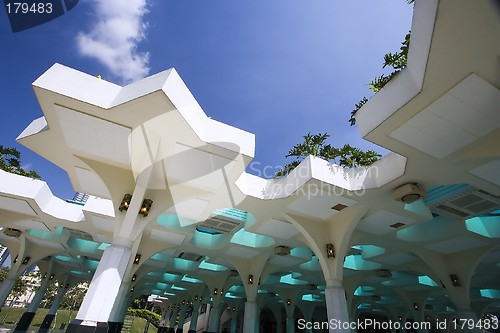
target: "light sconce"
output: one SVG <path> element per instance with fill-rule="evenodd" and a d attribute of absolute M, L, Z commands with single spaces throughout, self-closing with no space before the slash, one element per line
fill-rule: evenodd
<path fill-rule="evenodd" d="M 132 277 L 131 281 L 133 282 L 136 281 L 137 277 L 137 276 L 135 273 Z"/>
<path fill-rule="evenodd" d="M 220 295 L 223 295 L 223 289 L 220 290 Z"/>
<path fill-rule="evenodd" d="M 233 312 L 237 310 L 236 309 L 234 306 L 232 309 Z"/>
<path fill-rule="evenodd" d="M 194 300 L 197 301 L 198 299 L 198 295 L 195 295 Z"/>
<path fill-rule="evenodd" d="M 66 283 L 64 287 L 65 289 L 69 288 L 69 283 Z"/>
<path fill-rule="evenodd" d="M 47 273 L 44 273 L 43 277 L 41 278 L 44 279 L 47 277 Z"/>
<path fill-rule="evenodd" d="M 136 287 L 132 287 L 130 290 L 130 293 L 133 293 L 135 288 Z"/>
<path fill-rule="evenodd" d="M 418 311 L 419 310 L 419 306 L 418 303 L 413 303 L 413 307 L 415 311 Z"/>
<path fill-rule="evenodd" d="M 25 265 L 29 262 L 30 258 L 29 256 L 28 256 L 24 258 L 22 262 L 23 265 Z"/>
<path fill-rule="evenodd" d="M 327 258 L 335 258 L 334 249 L 334 248 L 333 244 L 329 243 L 327 245 L 326 243 Z"/>
<path fill-rule="evenodd" d="M 49 278 L 49 280 L 53 280 L 55 275 L 53 274 L 51 274 Z"/>
<path fill-rule="evenodd" d="M 13 263 L 16 263 L 18 258 L 18 256 L 17 254 L 13 261 Z"/>
<path fill-rule="evenodd" d="M 451 274 L 450 277 L 450 278 L 452 282 L 453 286 L 458 287 L 462 286 L 461 285 L 460 281 L 458 277 L 459 276 L 455 274 Z"/>
<path fill-rule="evenodd" d="M 154 200 L 148 199 L 144 199 L 141 207 L 139 213 L 140 214 L 144 217 L 147 217 L 151 208 L 153 201 Z"/>
<path fill-rule="evenodd" d="M 129 207 L 132 197 L 132 195 L 130 194 L 125 194 L 118 209 L 119 209 L 120 212 L 125 211 L 123 210 L 127 211 Z"/>
<path fill-rule="evenodd" d="M 214 291 L 214 295 L 217 295 L 218 291 L 218 288 L 215 288 Z"/>
<path fill-rule="evenodd" d="M 248 284 L 253 284 L 253 275 L 251 274 L 249 275 L 248 276 Z"/>
<path fill-rule="evenodd" d="M 185 304 L 185 300 L 183 300 L 182 302 L 183 306 Z"/>
<path fill-rule="evenodd" d="M 140 261 L 141 257 L 141 256 L 140 254 L 136 254 L 135 258 L 134 259 L 133 264 L 138 265 Z"/>
<path fill-rule="evenodd" d="M 291 305 L 291 300 L 289 299 L 287 299 L 286 303 L 288 304 L 286 305 Z"/>

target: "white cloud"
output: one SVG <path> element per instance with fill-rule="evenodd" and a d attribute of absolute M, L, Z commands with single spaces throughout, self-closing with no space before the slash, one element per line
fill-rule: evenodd
<path fill-rule="evenodd" d="M 149 52 L 137 52 L 137 44 L 146 38 L 147 23 L 143 22 L 143 18 L 147 11 L 147 0 L 93 0 L 95 11 L 94 16 L 96 21 L 92 23 L 92 27 L 90 31 L 86 32 L 82 32 L 77 35 L 77 42 L 79 51 L 82 55 L 95 58 L 108 68 L 112 74 L 122 79 L 126 82 L 133 81 L 144 77 L 148 74 L 149 70 L 148 64 L 149 60 Z"/>

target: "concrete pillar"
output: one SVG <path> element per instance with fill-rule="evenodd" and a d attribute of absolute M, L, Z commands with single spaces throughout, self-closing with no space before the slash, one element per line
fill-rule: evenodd
<path fill-rule="evenodd" d="M 0 305 L 2 306 L 4 305 L 6 300 L 14 287 L 17 279 L 16 277 L 9 277 L 5 279 L 1 282 L 0 289 Z"/>
<path fill-rule="evenodd" d="M 231 317 L 231 323 L 230 332 L 233 333 L 237 333 L 238 331 L 238 311 L 236 310 L 232 310 Z"/>
<path fill-rule="evenodd" d="M 120 302 L 119 295 L 120 289 L 124 275 L 131 258 L 131 241 L 122 240 L 122 244 L 114 244 L 106 248 L 100 261 L 78 313 L 76 319 L 71 322 L 67 329 L 66 333 L 102 333 L 108 333 L 110 326 L 108 323 L 111 317 L 116 301 Z M 116 332 L 117 326 L 111 323 L 111 329 Z"/>
<path fill-rule="evenodd" d="M 176 333 L 183 333 L 183 328 L 187 312 L 187 302 L 186 302 L 181 306 L 180 311 L 179 319 L 178 323 Z"/>
<path fill-rule="evenodd" d="M 339 322 L 344 323 L 349 322 L 349 317 L 346 299 L 344 289 L 340 286 L 327 286 L 325 289 L 325 299 L 326 303 L 328 320 L 334 319 Z M 344 333 L 350 332 L 350 329 L 343 329 L 342 327 L 336 328 L 334 327 L 330 327 L 329 330 L 330 333 L 334 332 L 337 333 L 343 332 Z"/>
<path fill-rule="evenodd" d="M 208 303 L 206 305 L 206 310 L 204 318 L 203 331 L 203 333 L 204 333 L 208 332 L 209 316 L 210 318 L 211 309 L 211 305 L 212 304 Z"/>
<path fill-rule="evenodd" d="M 47 277 L 44 279 L 42 279 L 40 286 L 28 307 L 19 320 L 13 332 L 26 332 L 28 329 L 43 298 L 48 287 L 48 286 L 54 281 Z"/>
<path fill-rule="evenodd" d="M 220 307 L 221 303 L 220 296 L 215 296 L 213 300 L 212 309 L 211 307 L 208 329 L 208 333 L 218 333 L 220 328 Z"/>
<path fill-rule="evenodd" d="M 56 296 L 53 302 L 38 331 L 38 333 L 44 333 L 48 332 L 53 321 L 55 317 L 57 311 L 63 299 L 69 288 L 70 287 L 63 287 L 59 288 Z"/>
<path fill-rule="evenodd" d="M 122 329 L 128 306 L 128 296 L 131 287 L 131 283 L 122 281 L 115 301 L 111 312 L 108 321 L 108 333 L 120 333 Z"/>
<path fill-rule="evenodd" d="M 173 307 L 171 318 L 170 316 L 169 328 L 167 332 L 170 333 L 175 333 L 175 328 L 177 319 L 177 315 L 179 310 L 179 307 L 178 309 L 176 305 L 174 309 Z"/>
<path fill-rule="evenodd" d="M 245 304 L 243 330 L 244 333 L 254 333 L 256 330 L 257 325 L 258 327 L 257 318 L 257 304 L 255 301 L 251 301 L 247 300 Z"/>
<path fill-rule="evenodd" d="M 196 333 L 197 331 L 197 324 L 198 318 L 201 308 L 201 302 L 199 301 L 195 301 L 193 305 L 193 312 L 191 316 L 191 320 L 189 329 L 188 333 Z"/>

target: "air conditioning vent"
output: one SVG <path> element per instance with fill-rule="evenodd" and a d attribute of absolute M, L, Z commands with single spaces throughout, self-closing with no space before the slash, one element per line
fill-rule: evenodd
<path fill-rule="evenodd" d="M 204 256 L 194 253 L 182 252 L 176 257 L 182 259 L 197 262 L 201 261 L 204 257 Z"/>
<path fill-rule="evenodd" d="M 222 215 L 213 215 L 203 222 L 198 225 L 199 228 L 201 228 L 219 232 L 223 233 L 227 233 L 231 234 L 238 230 L 243 226 L 244 222 L 240 220 L 234 219 L 230 217 Z"/>
<path fill-rule="evenodd" d="M 281 256 L 286 256 L 290 254 L 290 247 L 286 246 L 277 246 L 275 249 L 275 254 Z"/>
<path fill-rule="evenodd" d="M 499 198 L 485 191 L 473 188 L 467 191 L 466 191 L 440 202 L 435 202 L 431 207 L 432 210 L 442 214 L 448 215 L 460 219 L 466 219 L 475 216 L 487 214 L 500 208 L 500 202 Z"/>
<path fill-rule="evenodd" d="M 3 232 L 6 236 L 19 238 L 21 236 L 22 232 L 20 230 L 13 228 L 6 228 Z"/>
<path fill-rule="evenodd" d="M 392 277 L 392 273 L 389 270 L 385 269 L 380 269 L 376 271 L 376 276 L 379 277 L 384 278 L 388 278 Z"/>

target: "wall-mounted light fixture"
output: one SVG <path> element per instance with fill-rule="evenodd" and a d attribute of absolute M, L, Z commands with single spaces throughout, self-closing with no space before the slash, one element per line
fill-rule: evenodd
<path fill-rule="evenodd" d="M 220 295 L 223 295 L 223 289 L 220 290 Z"/>
<path fill-rule="evenodd" d="M 136 254 L 135 258 L 134 259 L 133 264 L 138 265 L 140 261 L 141 257 L 141 256 L 140 254 Z"/>
<path fill-rule="evenodd" d="M 137 276 L 135 273 L 132 277 L 131 281 L 133 282 L 136 281 L 137 277 Z"/>
<path fill-rule="evenodd" d="M 139 213 L 140 214 L 144 217 L 147 217 L 151 208 L 152 204 L 153 204 L 153 200 L 149 199 L 144 199 L 141 207 Z"/>
<path fill-rule="evenodd" d="M 289 299 L 287 299 L 286 303 L 288 304 L 286 305 L 291 305 L 291 300 Z"/>
<path fill-rule="evenodd" d="M 18 258 L 18 256 L 17 254 L 13 261 L 13 263 L 16 263 Z"/>
<path fill-rule="evenodd" d="M 132 287 L 130 290 L 130 293 L 133 293 L 135 288 L 136 287 Z"/>
<path fill-rule="evenodd" d="M 214 291 L 214 295 L 217 295 L 218 291 L 218 288 L 215 288 Z"/>
<path fill-rule="evenodd" d="M 183 300 L 182 302 L 183 306 L 185 304 L 185 300 Z"/>
<path fill-rule="evenodd" d="M 44 273 L 43 277 L 41 278 L 44 279 L 47 277 L 47 273 Z"/>
<path fill-rule="evenodd" d="M 253 276 L 254 275 L 250 274 L 248 276 L 248 284 L 253 284 Z"/>
<path fill-rule="evenodd" d="M 451 273 L 450 278 L 452 282 L 453 286 L 457 287 L 461 286 L 461 283 L 459 279 L 458 275 L 454 274 L 452 274 Z"/>
<path fill-rule="evenodd" d="M 69 288 L 69 283 L 66 283 L 64 287 L 65 289 Z"/>
<path fill-rule="evenodd" d="M 49 280 L 53 280 L 55 276 L 54 274 L 51 274 L 49 278 Z"/>
<path fill-rule="evenodd" d="M 333 244 L 329 243 L 327 244 L 326 245 L 327 258 L 335 258 L 334 249 L 334 248 Z"/>
<path fill-rule="evenodd" d="M 198 295 L 195 295 L 194 300 L 197 301 L 198 299 Z"/>
<path fill-rule="evenodd" d="M 127 211 L 130 205 L 131 199 L 132 199 L 132 195 L 130 194 L 125 194 L 118 209 L 119 209 L 120 212 L 125 211 L 123 210 Z"/>
<path fill-rule="evenodd" d="M 28 264 L 29 260 L 30 262 L 30 258 L 31 257 L 27 256 L 23 259 L 22 264 L 24 265 Z"/>
<path fill-rule="evenodd" d="M 413 303 L 413 307 L 415 311 L 418 311 L 419 310 L 419 306 L 418 303 Z"/>

